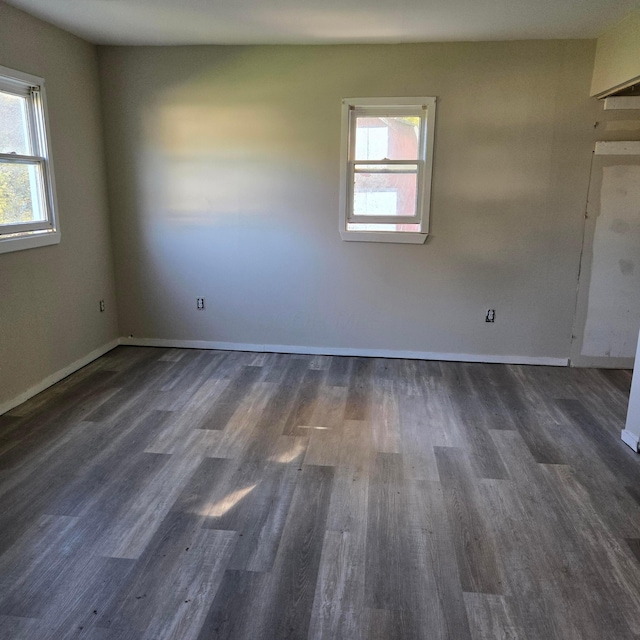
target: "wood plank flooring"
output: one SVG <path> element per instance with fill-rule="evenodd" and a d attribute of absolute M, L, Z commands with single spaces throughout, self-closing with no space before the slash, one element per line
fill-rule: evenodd
<path fill-rule="evenodd" d="M 0 638 L 34 640 L 640 640 L 640 458 L 621 443 L 631 372 L 336 357 L 120 347 L 0 418 Z"/>

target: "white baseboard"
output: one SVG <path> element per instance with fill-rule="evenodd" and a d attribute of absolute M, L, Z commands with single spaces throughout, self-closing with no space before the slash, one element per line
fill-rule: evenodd
<path fill-rule="evenodd" d="M 635 359 L 634 357 L 612 357 L 590 356 L 579 355 L 579 356 L 570 359 L 570 366 L 578 368 L 597 368 L 620 369 L 634 369 Z"/>
<path fill-rule="evenodd" d="M 321 347 L 286 345 L 272 345 L 210 341 L 139 338 L 127 337 L 120 340 L 121 345 L 206 349 L 258 352 L 340 356 L 353 356 L 448 361 L 508 364 L 563 366 L 568 366 L 568 358 L 474 354 L 410 351 L 375 349 Z"/>
<path fill-rule="evenodd" d="M 621 433 L 621 440 L 631 448 L 637 453 L 640 451 L 640 441 L 637 435 L 625 429 Z"/>
<path fill-rule="evenodd" d="M 0 415 L 7 412 L 78 370 L 105 354 L 120 344 L 120 339 L 115 339 L 110 342 L 94 350 L 85 356 L 52 374 L 43 380 L 12 399 L 0 405 Z"/>

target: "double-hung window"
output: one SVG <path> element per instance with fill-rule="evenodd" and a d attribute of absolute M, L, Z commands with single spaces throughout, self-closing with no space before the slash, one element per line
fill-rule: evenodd
<path fill-rule="evenodd" d="M 55 194 L 47 131 L 46 103 L 43 79 L 0 66 L 0 253 L 57 243 L 60 237 L 55 210 Z"/>
<path fill-rule="evenodd" d="M 423 243 L 427 238 L 430 200 L 433 153 L 433 135 L 435 123 L 435 97 L 419 97 L 415 98 L 359 98 L 343 100 L 343 114 L 340 213 L 340 231 L 342 239 L 387 242 Z"/>

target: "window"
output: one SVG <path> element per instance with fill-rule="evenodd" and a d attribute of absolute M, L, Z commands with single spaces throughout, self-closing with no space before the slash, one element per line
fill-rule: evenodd
<path fill-rule="evenodd" d="M 415 243 L 423 243 L 427 238 L 430 200 L 436 99 L 432 97 L 414 98 L 368 98 L 343 100 L 343 114 L 340 213 L 340 232 L 343 240 Z"/>
<path fill-rule="evenodd" d="M 60 237 L 55 214 L 55 197 L 52 166 L 49 152 L 44 84 L 42 79 L 5 68 L 0 66 L 0 253 L 57 243 Z"/>

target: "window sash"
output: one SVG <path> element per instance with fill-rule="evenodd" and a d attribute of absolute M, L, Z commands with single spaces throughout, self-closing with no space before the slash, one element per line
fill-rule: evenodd
<path fill-rule="evenodd" d="M 0 78 L 0 91 L 21 97 L 26 99 L 27 109 L 28 143 L 32 154 L 46 159 L 48 156 L 46 142 L 46 131 L 44 119 L 44 110 L 40 88 L 41 87 L 22 84 L 23 91 L 6 89 L 2 83 L 11 79 L 6 78 Z"/>
<path fill-rule="evenodd" d="M 389 162 L 382 162 L 378 163 L 357 161 L 348 163 L 350 173 L 355 174 L 403 175 L 414 174 L 420 175 L 421 167 L 422 162 L 409 162 L 405 161 L 393 165 Z M 394 170 L 393 166 L 397 167 Z"/>
<path fill-rule="evenodd" d="M 421 219 L 420 205 L 421 189 L 421 168 L 424 164 L 423 161 L 352 161 L 348 161 L 348 200 L 347 223 L 404 224 L 419 224 Z M 357 173 L 399 175 L 417 175 L 417 184 L 415 202 L 415 209 L 416 213 L 412 216 L 401 215 L 385 216 L 379 215 L 371 216 L 354 214 L 355 190 L 355 177 Z M 389 165 L 407 167 L 413 166 L 414 170 L 393 171 L 385 167 Z M 363 170 L 358 170 L 359 166 L 368 167 Z M 374 169 L 378 165 L 381 169 Z"/>
<path fill-rule="evenodd" d="M 44 165 L 46 162 L 46 158 L 39 156 L 26 155 L 14 154 L 15 153 L 9 154 L 0 153 L 0 162 L 4 163 L 27 164 L 40 164 Z"/>
<path fill-rule="evenodd" d="M 45 230 L 49 231 L 54 229 L 54 222 L 52 218 L 52 207 L 50 201 L 50 194 L 48 189 L 47 170 L 46 159 L 40 157 L 19 155 L 15 154 L 0 154 L 0 165 L 5 164 L 19 164 L 37 167 L 38 185 L 38 197 L 42 208 L 45 215 L 44 219 L 31 222 L 25 222 L 4 224 L 0 222 L 0 237 L 7 235 Z"/>
<path fill-rule="evenodd" d="M 364 161 L 356 159 L 356 131 L 357 119 L 362 117 L 381 118 L 387 117 L 391 118 L 398 117 L 420 117 L 420 124 L 418 146 L 418 158 L 410 158 L 405 161 L 411 163 L 424 160 L 426 151 L 425 142 L 426 133 L 425 129 L 426 125 L 426 107 L 392 107 L 370 106 L 350 107 L 349 118 L 349 128 L 348 161 L 357 161 L 361 163 Z M 404 161 L 399 159 L 392 160 L 386 159 L 387 163 L 401 163 Z M 366 163 L 383 162 L 379 161 L 367 160 Z"/>

